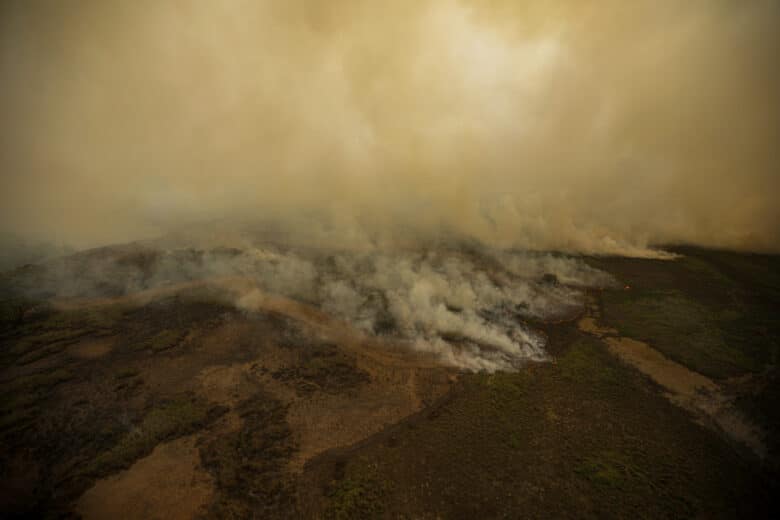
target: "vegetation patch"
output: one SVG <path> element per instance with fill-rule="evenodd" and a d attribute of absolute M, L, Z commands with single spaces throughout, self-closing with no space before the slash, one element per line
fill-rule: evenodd
<path fill-rule="evenodd" d="M 776 319 L 780 310 L 780 256 L 762 255 L 749 255 L 687 247 L 674 250 L 685 255 L 674 261 L 661 261 L 608 257 L 587 260 L 594 266 L 612 272 L 629 290 L 603 292 L 604 322 L 628 336 L 648 342 L 671 358 L 694 370 L 715 378 L 723 378 L 748 372 L 761 372 L 768 365 L 777 365 L 780 355 L 780 322 Z"/>
<path fill-rule="evenodd" d="M 83 472 L 90 476 L 102 476 L 128 467 L 136 460 L 150 453 L 157 444 L 198 430 L 224 412 L 224 408 L 211 406 L 205 401 L 189 397 L 184 397 L 164 402 L 151 409 L 140 422 L 121 438 L 113 447 L 97 456 Z"/>
<path fill-rule="evenodd" d="M 38 302 L 22 296 L 16 296 L 6 295 L 6 297 L 0 299 L 0 333 L 7 333 L 21 326 L 24 322 L 25 318 L 36 305 Z"/>
<path fill-rule="evenodd" d="M 138 342 L 134 347 L 138 350 L 150 350 L 156 353 L 171 349 L 179 345 L 186 336 L 186 331 L 182 330 L 169 329 L 157 333 L 152 336 Z"/>
<path fill-rule="evenodd" d="M 69 369 L 62 368 L 49 371 L 36 373 L 28 376 L 21 376 L 2 385 L 2 390 L 5 395 L 17 395 L 21 394 L 34 395 L 40 395 L 49 393 L 53 388 L 59 384 L 71 379 L 75 376 Z"/>
<path fill-rule="evenodd" d="M 609 271 L 631 288 L 624 291 L 607 291 L 602 294 L 604 324 L 618 329 L 622 334 L 645 341 L 672 359 L 708 376 L 719 379 L 719 383 L 736 396 L 736 404 L 765 429 L 770 453 L 770 465 L 780 469 L 780 442 L 780 409 L 777 405 L 777 398 L 780 394 L 780 377 L 776 376 L 780 359 L 780 265 L 780 256 L 738 253 L 686 247 L 674 249 L 684 256 L 674 261 L 659 261 L 606 257 L 588 259 L 593 266 Z"/>
<path fill-rule="evenodd" d="M 607 395 L 619 392 L 626 386 L 634 385 L 635 380 L 627 376 L 623 370 L 609 355 L 605 353 L 603 344 L 590 338 L 581 338 L 573 343 L 569 349 L 557 360 L 557 367 L 562 377 L 574 384 L 588 386 L 591 392 Z"/>
<path fill-rule="evenodd" d="M 319 390 L 330 393 L 337 393 L 353 389 L 369 381 L 370 377 L 366 372 L 357 368 L 354 358 L 340 350 L 337 346 L 330 344 L 321 344 L 302 348 L 297 364 L 279 369 L 272 374 L 274 378 L 287 382 L 295 387 L 298 394 L 304 396 L 309 395 Z"/>
<path fill-rule="evenodd" d="M 156 300 L 134 310 L 129 314 L 136 323 L 143 324 L 148 331 L 158 332 L 169 329 L 187 329 L 195 327 L 208 326 L 218 323 L 222 316 L 235 313 L 235 308 L 226 302 L 224 297 L 221 293 L 204 288 L 179 292 L 175 295 Z"/>
<path fill-rule="evenodd" d="M 394 428 L 373 442 L 362 445 L 344 459 L 344 476 L 333 481 L 333 471 L 322 470 L 319 479 L 324 489 L 318 515 L 324 516 L 343 511 L 342 519 L 375 515 L 390 518 L 567 517 L 574 511 L 581 517 L 706 517 L 722 513 L 731 504 L 744 504 L 761 510 L 763 500 L 742 497 L 762 494 L 763 488 L 728 447 L 713 433 L 692 425 L 688 416 L 669 402 L 639 373 L 619 362 L 599 340 L 573 333 L 571 341 L 554 363 L 528 365 L 517 373 L 475 374 L 463 376 L 447 402 Z"/>
<path fill-rule="evenodd" d="M 115 373 L 115 379 L 120 380 L 136 377 L 140 374 L 138 370 L 130 369 L 124 369 Z"/>
<path fill-rule="evenodd" d="M 3 396 L 2 404 L 0 404 L 0 431 L 5 435 L 12 435 L 30 427 L 40 412 L 40 404 L 50 398 L 56 387 L 61 384 L 74 378 L 73 372 L 63 368 L 19 377 L 0 385 L 0 392 Z"/>
<path fill-rule="evenodd" d="M 590 457 L 585 460 L 576 466 L 575 472 L 595 484 L 617 488 L 623 488 L 626 480 L 629 475 L 626 465 L 622 460 L 619 454 L 610 451 L 599 453 L 599 456 Z"/>
<path fill-rule="evenodd" d="M 2 348 L 2 356 L 6 365 L 14 364 L 26 365 L 61 352 L 69 345 L 85 337 L 98 337 L 111 334 L 120 328 L 125 308 L 117 305 L 69 311 L 56 311 L 41 304 L 39 311 L 26 315 L 23 320 L 0 337 L 0 344 Z"/>
<path fill-rule="evenodd" d="M 278 401 L 267 395 L 261 393 L 238 405 L 237 411 L 243 423 L 239 430 L 219 436 L 200 450 L 202 464 L 214 476 L 218 494 L 209 511 L 209 517 L 226 518 L 276 518 L 292 516 L 294 489 L 291 479 L 285 472 L 286 465 L 295 448 L 291 431 L 286 420 L 287 409 Z"/>
<path fill-rule="evenodd" d="M 721 378 L 759 369 L 758 362 L 744 353 L 738 348 L 728 343 L 721 327 L 723 323 L 742 316 L 739 310 L 732 307 L 721 311 L 713 310 L 677 291 L 608 291 L 603 294 L 604 318 L 606 323 L 617 328 L 622 335 L 647 342 L 670 358 L 698 372 L 711 377 Z"/>
<path fill-rule="evenodd" d="M 324 518 L 331 520 L 343 520 L 380 518 L 384 510 L 383 504 L 384 490 L 387 484 L 377 477 L 375 464 L 366 466 L 352 466 L 361 470 L 361 471 L 332 482 L 326 494 L 329 500 L 328 505 L 324 513 Z"/>

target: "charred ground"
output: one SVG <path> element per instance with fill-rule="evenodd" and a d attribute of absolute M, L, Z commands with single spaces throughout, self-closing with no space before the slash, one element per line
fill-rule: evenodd
<path fill-rule="evenodd" d="M 0 386 L 3 398 L 0 414 L 0 506 L 4 516 L 112 516 L 119 509 L 125 516 L 208 517 L 413 518 L 534 517 L 730 517 L 771 516 L 778 468 L 778 292 L 778 258 L 685 248 L 677 261 L 590 257 L 586 262 L 617 277 L 616 288 L 589 292 L 605 326 L 647 343 L 671 359 L 715 380 L 763 430 L 768 453 L 763 461 L 721 433 L 698 423 L 688 412 L 670 402 L 650 379 L 612 355 L 602 341 L 579 330 L 570 316 L 560 323 L 533 323 L 546 336 L 551 362 L 528 362 L 516 372 L 462 373 L 396 347 L 362 342 L 322 318 L 315 307 L 265 307 L 249 312 L 238 309 L 225 287 L 199 283 L 197 271 L 162 286 L 152 283 L 160 257 L 155 250 L 125 246 L 84 253 L 57 261 L 80 273 L 64 299 L 48 289 L 52 266 L 29 266 L 3 275 Z M 241 254 L 236 249 L 178 251 L 187 264 Z M 153 473 L 161 467 L 170 468 L 173 482 L 160 486 Z M 383 318 L 385 337 L 392 337 L 393 322 Z M 539 284 L 559 284 L 549 277 Z"/>

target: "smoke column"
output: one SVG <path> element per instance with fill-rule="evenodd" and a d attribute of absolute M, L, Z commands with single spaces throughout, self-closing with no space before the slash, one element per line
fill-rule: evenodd
<path fill-rule="evenodd" d="M 682 243 L 774 252 L 780 248 L 778 157 L 780 122 L 777 56 L 780 3 L 772 1 L 638 1 L 561 2 L 420 0 L 376 1 L 140 1 L 134 2 L 5 0 L 0 7 L 0 129 L 0 230 L 87 246 L 138 239 L 213 222 L 275 222 L 304 238 L 316 235 L 354 245 L 382 241 L 396 244 L 447 236 L 477 240 L 490 246 L 643 255 L 651 244 Z"/>

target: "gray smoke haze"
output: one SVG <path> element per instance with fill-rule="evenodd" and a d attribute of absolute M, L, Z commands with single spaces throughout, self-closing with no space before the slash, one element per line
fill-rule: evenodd
<path fill-rule="evenodd" d="M 474 239 L 490 246 L 646 255 L 650 244 L 683 242 L 741 249 L 777 251 L 780 247 L 778 156 L 780 125 L 778 52 L 780 1 L 662 0 L 575 2 L 400 0 L 389 2 L 328 1 L 25 1 L 5 0 L 0 7 L 0 126 L 0 230 L 82 246 L 144 238 L 209 221 L 278 221 L 294 232 L 349 244 L 410 242 L 445 235 Z M 351 288 L 334 284 L 329 290 L 346 295 Z"/>
<path fill-rule="evenodd" d="M 396 345 L 430 354 L 446 364 L 468 370 L 513 370 L 530 360 L 547 361 L 546 336 L 536 328 L 538 323 L 573 319 L 584 310 L 585 289 L 611 286 L 615 283 L 610 275 L 587 266 L 582 259 L 556 254 L 440 247 L 410 251 L 360 251 L 272 245 L 266 241 L 251 245 L 249 236 L 243 248 L 169 249 L 159 242 L 98 248 L 15 271 L 13 280 L 18 292 L 38 301 L 53 298 L 54 304 L 69 306 L 122 301 L 147 302 L 174 297 L 192 290 L 210 290 L 207 301 L 228 303 L 247 312 L 278 312 L 301 322 L 301 316 L 315 312 L 334 329 L 366 342 L 378 338 L 383 346 Z"/>

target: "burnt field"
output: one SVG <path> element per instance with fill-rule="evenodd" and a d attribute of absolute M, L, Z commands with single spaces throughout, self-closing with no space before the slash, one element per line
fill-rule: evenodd
<path fill-rule="evenodd" d="M 83 253 L 3 274 L 0 343 L 0 514 L 5 517 L 164 518 L 238 518 L 769 517 L 776 512 L 779 436 L 777 356 L 780 346 L 778 257 L 679 248 L 677 259 L 574 258 L 563 255 L 488 255 L 469 249 L 398 256 L 324 254 L 270 247 L 251 253 L 238 249 L 162 251 L 148 246 L 122 246 Z"/>

